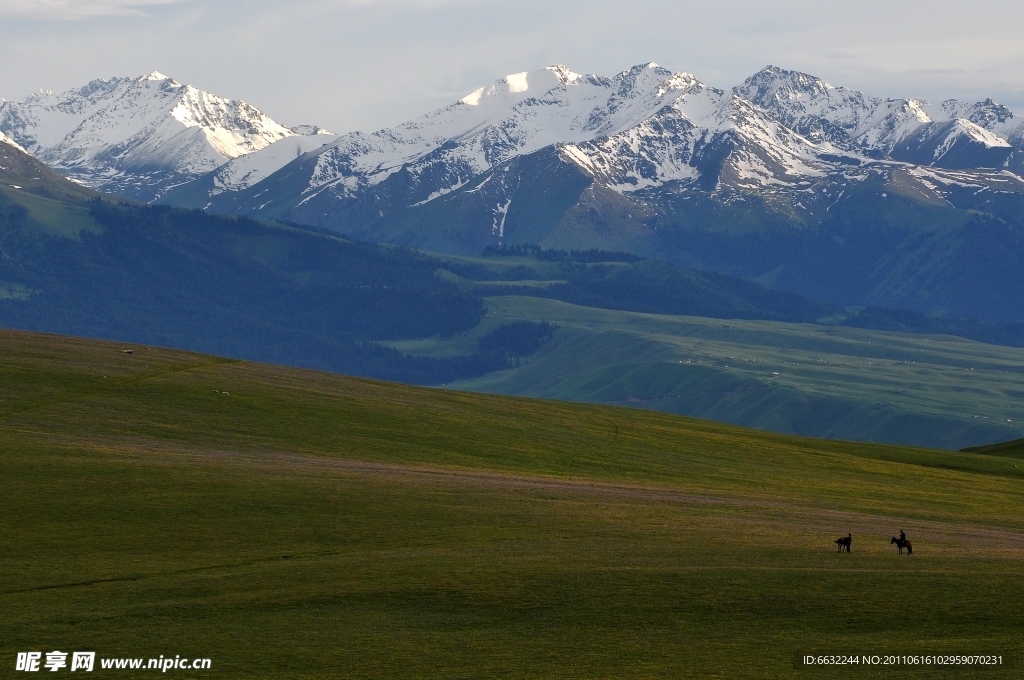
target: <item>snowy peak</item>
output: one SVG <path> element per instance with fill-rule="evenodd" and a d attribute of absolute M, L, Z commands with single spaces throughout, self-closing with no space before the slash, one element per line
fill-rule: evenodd
<path fill-rule="evenodd" d="M 95 80 L 81 88 L 59 93 L 41 91 L 20 101 L 0 104 L 0 130 L 53 168 L 91 187 L 150 201 L 168 184 L 182 182 L 212 170 L 231 159 L 261 149 L 278 140 L 295 134 L 244 101 L 221 98 L 155 71 L 146 76 Z"/>
<path fill-rule="evenodd" d="M 453 220 L 498 241 L 540 218 L 526 214 L 563 202 L 578 220 L 601 222 L 611 215 L 593 206 L 618 206 L 622 219 L 640 230 L 634 216 L 701 202 L 760 205 L 793 219 L 812 222 L 845 194 L 866 182 L 914 176 L 921 178 L 920 189 L 938 204 L 946 201 L 939 185 L 978 181 L 987 186 L 1024 184 L 1016 175 L 1024 148 L 1024 128 L 1012 112 L 990 100 L 969 106 L 951 99 L 936 106 L 914 99 L 885 99 L 831 84 L 810 74 L 768 66 L 729 91 L 711 87 L 689 72 L 672 72 L 653 63 L 642 63 L 609 76 L 579 74 L 562 65 L 510 74 L 447 105 L 391 128 L 321 140 L 290 137 L 223 165 L 216 172 L 167 194 L 169 203 L 325 226 L 388 241 L 399 228 L 404 240 L 420 229 L 449 228 Z"/>
<path fill-rule="evenodd" d="M 1014 150 L 1013 146 L 1006 140 L 965 118 L 957 118 L 951 121 L 936 121 L 921 127 L 899 143 L 891 152 L 894 159 L 925 166 L 931 166 L 949 169 L 1000 168 L 1006 164 Z"/>
<path fill-rule="evenodd" d="M 477 175 L 512 158 L 556 144 L 582 142 L 621 133 L 640 124 L 661 109 L 679 101 L 690 115 L 706 115 L 714 106 L 707 98 L 721 98 L 722 92 L 707 88 L 691 74 L 677 74 L 648 62 L 608 77 L 578 74 L 561 65 L 511 75 L 479 89 L 450 106 L 429 113 L 393 128 L 369 134 L 357 133 L 341 136 L 332 146 L 320 153 L 306 192 L 314 192 L 330 186 L 339 195 L 352 196 L 387 179 L 392 174 L 403 168 L 409 172 L 416 202 L 427 202 L 455 190 Z"/>
<path fill-rule="evenodd" d="M 559 64 L 547 67 L 547 70 L 552 72 L 558 81 L 563 84 L 567 84 L 575 81 L 582 77 L 581 75 L 572 71 L 568 67 Z"/>
<path fill-rule="evenodd" d="M 951 98 L 936 106 L 917 99 L 883 99 L 845 88 L 833 86 L 818 78 L 802 73 L 769 66 L 746 80 L 734 90 L 770 113 L 785 125 L 815 141 L 829 141 L 847 150 L 875 156 L 888 154 L 905 155 L 909 147 L 917 147 L 923 135 L 930 139 L 940 127 L 959 138 L 964 136 L 990 148 L 1004 147 L 1007 139 L 1024 138 L 1024 121 L 1015 118 L 1013 112 L 990 99 L 970 105 Z M 960 124 L 946 125 L 961 119 L 992 134 L 985 135 L 974 129 Z M 936 162 L 946 152 L 936 147 Z"/>
<path fill-rule="evenodd" d="M 989 98 L 984 101 L 973 104 L 969 104 L 953 99 L 946 100 L 941 103 L 933 115 L 938 120 L 947 120 L 959 118 L 965 119 L 987 130 L 995 130 L 1003 128 L 1015 122 L 1013 111 Z"/>
<path fill-rule="evenodd" d="M 335 140 L 335 135 L 329 133 L 317 135 L 297 135 L 283 139 L 252 153 L 233 159 L 216 170 L 213 174 L 213 185 L 208 195 L 213 196 L 226 191 L 239 191 L 255 184 L 289 163 L 309 152 L 320 148 Z"/>
<path fill-rule="evenodd" d="M 909 119 L 913 128 L 928 120 L 926 115 L 923 119 L 904 101 L 887 101 L 842 87 L 835 87 L 821 79 L 804 73 L 768 66 L 752 76 L 733 91 L 766 111 L 784 125 L 816 142 L 826 141 L 851 150 L 857 146 L 885 144 L 894 131 L 902 131 Z"/>
<path fill-rule="evenodd" d="M 951 138 L 966 137 L 978 143 L 987 148 L 1012 148 L 1011 144 L 992 132 L 971 120 L 963 118 L 959 118 L 954 121 L 954 129 L 951 134 Z"/>
<path fill-rule="evenodd" d="M 511 74 L 487 86 L 479 88 L 457 102 L 469 106 L 479 106 L 484 105 L 501 106 L 520 101 L 528 97 L 540 97 L 554 87 L 575 82 L 582 77 L 563 65 L 557 65 L 533 71 Z"/>
<path fill-rule="evenodd" d="M 787 70 L 770 65 L 745 80 L 735 91 L 766 109 L 790 107 L 799 102 L 805 105 L 828 96 L 835 87 L 816 77 L 796 71 Z"/>
<path fill-rule="evenodd" d="M 707 86 L 691 73 L 674 73 L 655 64 L 645 62 L 610 77 L 578 75 L 563 65 L 510 75 L 472 93 L 455 104 L 427 114 L 390 130 L 345 135 L 318 155 L 304 202 L 325 189 L 338 198 L 354 198 L 402 169 L 408 173 L 408 193 L 413 204 L 422 205 L 458 189 L 473 178 L 516 157 L 558 144 L 565 158 L 615 190 L 625 192 L 708 176 L 713 185 L 725 167 L 738 182 L 796 182 L 805 173 L 820 174 L 815 162 L 816 153 L 836 153 L 834 145 L 818 148 L 740 95 Z M 776 69 L 773 76 L 790 74 Z"/>

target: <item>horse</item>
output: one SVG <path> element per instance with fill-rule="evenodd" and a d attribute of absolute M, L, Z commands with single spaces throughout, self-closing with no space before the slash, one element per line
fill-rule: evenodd
<path fill-rule="evenodd" d="M 845 546 L 846 552 L 850 552 L 852 540 L 852 534 L 848 534 L 846 537 L 842 537 L 835 540 L 836 545 L 837 543 L 838 552 L 842 552 Z"/>
<path fill-rule="evenodd" d="M 912 545 L 909 540 L 892 537 L 890 545 L 896 544 L 899 550 L 899 554 L 902 555 L 903 553 L 903 549 L 906 548 L 908 556 L 912 554 Z"/>

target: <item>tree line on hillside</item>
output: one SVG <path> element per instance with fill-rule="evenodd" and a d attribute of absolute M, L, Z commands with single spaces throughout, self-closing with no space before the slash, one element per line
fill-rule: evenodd
<path fill-rule="evenodd" d="M 574 259 L 565 251 L 556 251 L 560 255 L 549 259 L 561 263 L 555 277 L 567 283 L 554 283 L 544 288 L 531 286 L 478 286 L 475 290 L 480 296 L 515 295 L 555 299 L 577 305 L 634 312 L 812 323 L 833 323 L 865 329 L 922 334 L 946 334 L 998 345 L 1024 347 L 1024 322 L 996 322 L 949 316 L 931 316 L 909 310 L 871 306 L 850 314 L 844 308 L 791 292 L 772 289 L 740 278 L 676 266 L 655 260 L 637 260 L 626 266 L 601 263 L 620 262 L 614 253 L 596 256 L 591 265 Z M 975 231 L 968 243 L 1011 238 L 1016 230 L 991 218 L 978 217 L 973 224 Z M 492 256 L 503 253 L 519 256 L 546 251 L 535 246 L 513 246 L 489 250 Z M 482 281 L 535 279 L 541 276 L 530 268 L 531 275 L 522 275 L 517 271 L 494 274 L 490 278 L 478 277 Z M 1011 274 L 1004 269 L 1010 265 L 996 263 L 991 275 L 1009 280 L 1020 273 Z M 980 262 L 981 254 L 971 255 L 968 247 L 967 261 Z M 1008 248 L 1024 251 L 1024 247 L 1007 244 Z"/>
<path fill-rule="evenodd" d="M 538 245 L 528 244 L 505 244 L 497 246 L 486 246 L 482 252 L 483 257 L 528 257 L 542 261 L 586 263 L 615 262 L 636 262 L 646 259 L 641 256 L 624 252 L 595 249 L 581 250 L 570 250 L 546 249 Z"/>
<path fill-rule="evenodd" d="M 793 293 L 775 290 L 733 277 L 678 267 L 657 260 L 642 260 L 626 265 L 589 265 L 577 262 L 563 262 L 556 276 L 566 282 L 542 287 L 482 285 L 474 290 L 481 295 L 500 295 L 507 294 L 548 298 L 584 306 L 647 313 L 804 322 L 815 322 L 823 317 L 841 312 L 838 307 Z"/>

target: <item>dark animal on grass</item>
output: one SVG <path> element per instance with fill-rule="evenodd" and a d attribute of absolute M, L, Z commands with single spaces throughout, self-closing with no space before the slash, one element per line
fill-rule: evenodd
<path fill-rule="evenodd" d="M 903 549 L 906 548 L 908 556 L 912 554 L 912 545 L 910 541 L 904 538 L 900 538 L 892 537 L 890 545 L 896 544 L 899 550 L 899 554 L 902 555 L 903 553 Z"/>
<path fill-rule="evenodd" d="M 842 537 L 835 540 L 836 545 L 837 543 L 838 552 L 842 552 L 845 547 L 845 551 L 849 553 L 851 549 L 852 538 L 852 534 L 848 534 L 846 537 Z"/>

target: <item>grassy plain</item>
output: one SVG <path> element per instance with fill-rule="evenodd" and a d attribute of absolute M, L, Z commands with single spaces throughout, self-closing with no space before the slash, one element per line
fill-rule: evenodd
<path fill-rule="evenodd" d="M 209 656 L 214 669 L 193 677 L 267 678 L 506 677 L 930 677 L 1014 677 L 1017 669 L 796 669 L 793 655 L 807 653 L 873 654 L 988 653 L 1023 661 L 1024 478 L 1015 458 L 794 438 L 645 410 L 425 389 L 139 346 L 0 330 L 0 576 L 0 658 L 10 672 L 17 651 L 95 650 L 99 657 Z M 901 527 L 915 540 L 915 555 L 899 558 L 887 540 Z M 832 540 L 850 531 L 853 553 L 838 555 Z"/>
<path fill-rule="evenodd" d="M 452 384 L 455 388 L 504 394 L 642 407 L 786 433 L 958 449 L 1024 436 L 1024 349 L 985 344 L 951 336 L 896 333 L 844 327 L 762 321 L 728 320 L 604 310 L 533 297 L 488 297 L 489 313 L 481 326 L 460 337 L 391 343 L 404 351 L 440 355 L 470 351 L 478 337 L 498 325 L 516 319 L 548 320 L 561 326 L 555 337 L 520 367 Z"/>

